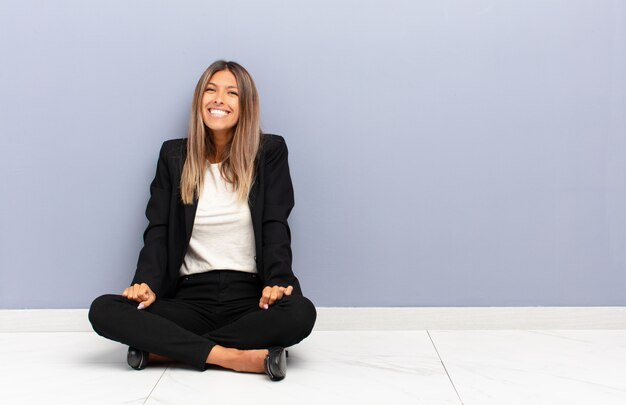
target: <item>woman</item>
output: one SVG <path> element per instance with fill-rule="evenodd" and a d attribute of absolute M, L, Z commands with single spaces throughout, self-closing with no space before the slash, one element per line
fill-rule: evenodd
<path fill-rule="evenodd" d="M 244 372 L 267 373 L 272 380 L 284 379 L 286 371 L 286 347 L 296 344 L 310 334 L 317 314 L 312 303 L 302 295 L 300 285 L 291 268 L 290 232 L 287 219 L 294 204 L 293 190 L 289 172 L 286 145 L 282 137 L 260 133 L 258 94 L 252 78 L 242 66 L 234 62 L 216 61 L 204 72 L 195 89 L 187 138 L 165 141 L 161 149 L 155 177 L 150 186 L 151 196 L 145 213 L 149 222 L 132 284 L 119 295 L 103 295 L 91 304 L 89 318 L 95 331 L 102 336 L 129 345 L 128 362 L 131 367 L 142 370 L 149 362 L 167 358 L 186 363 L 204 371 L 207 364 Z"/>

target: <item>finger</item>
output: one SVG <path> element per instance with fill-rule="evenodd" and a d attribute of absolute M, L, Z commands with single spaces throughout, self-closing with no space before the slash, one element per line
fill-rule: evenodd
<path fill-rule="evenodd" d="M 270 291 L 269 297 L 268 300 L 268 305 L 272 306 L 276 299 L 276 291 L 275 287 L 272 287 Z"/>
<path fill-rule="evenodd" d="M 142 290 L 141 289 L 138 293 L 137 300 L 139 302 L 143 302 L 147 300 L 149 298 L 149 294 L 146 293 Z"/>
<path fill-rule="evenodd" d="M 148 299 L 150 295 L 151 291 L 147 284 L 143 283 L 142 283 L 139 288 L 138 297 L 140 300 L 144 301 Z"/>
<path fill-rule="evenodd" d="M 140 301 L 138 296 L 139 292 L 140 286 L 139 284 L 134 284 L 132 290 L 131 295 L 131 299 L 135 301 Z"/>
<path fill-rule="evenodd" d="M 134 286 L 131 286 L 126 289 L 126 298 L 130 300 L 133 300 L 133 296 Z"/>
<path fill-rule="evenodd" d="M 274 286 L 270 295 L 270 299 L 268 304 L 271 306 L 272 305 L 277 301 L 281 299 L 283 294 L 283 289 L 282 287 Z"/>
<path fill-rule="evenodd" d="M 154 303 L 156 299 L 156 295 L 153 293 L 151 293 L 147 299 L 139 303 L 138 308 L 139 309 L 145 309 L 147 308 Z"/>
<path fill-rule="evenodd" d="M 138 302 L 142 301 L 141 297 L 139 296 L 141 293 L 141 284 L 135 284 L 133 287 L 133 301 L 137 301 Z"/>
<path fill-rule="evenodd" d="M 124 297 L 128 297 L 128 292 L 129 288 L 125 288 L 123 292 L 122 291 L 122 296 Z"/>
<path fill-rule="evenodd" d="M 288 286 L 285 290 L 285 295 L 290 296 L 292 294 L 293 290 L 293 286 Z"/>
<path fill-rule="evenodd" d="M 269 301 L 271 292 L 271 287 L 265 287 L 262 292 L 262 295 L 259 303 L 259 307 L 263 309 L 268 309 L 269 305 Z"/>

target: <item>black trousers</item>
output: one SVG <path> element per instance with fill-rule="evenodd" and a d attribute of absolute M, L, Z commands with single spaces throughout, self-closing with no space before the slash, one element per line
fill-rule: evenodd
<path fill-rule="evenodd" d="M 287 347 L 298 343 L 311 333 L 316 317 L 316 310 L 311 301 L 300 295 L 285 296 L 267 310 L 260 309 L 258 305 L 261 296 L 262 286 L 256 274 L 225 270 L 219 270 L 180 278 L 175 297 L 171 299 L 157 299 L 152 305 L 143 310 L 137 309 L 138 302 L 131 301 L 120 295 L 103 295 L 94 300 L 89 311 L 89 319 L 95 331 L 103 337 L 146 351 L 171 358 L 204 370 L 206 358 L 213 347 L 218 344 L 224 347 L 242 349 L 266 349 L 273 346 Z"/>

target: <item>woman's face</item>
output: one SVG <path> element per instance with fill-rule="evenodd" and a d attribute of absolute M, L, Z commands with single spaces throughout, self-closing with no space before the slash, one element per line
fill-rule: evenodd
<path fill-rule="evenodd" d="M 239 92 L 235 76 L 229 70 L 223 70 L 215 73 L 211 76 L 203 94 L 201 104 L 203 121 L 206 126 L 211 129 L 214 134 L 219 132 L 230 133 L 237 124 L 239 115 Z"/>

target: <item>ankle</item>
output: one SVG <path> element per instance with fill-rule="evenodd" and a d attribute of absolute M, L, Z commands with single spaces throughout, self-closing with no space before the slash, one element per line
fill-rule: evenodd
<path fill-rule="evenodd" d="M 215 365 L 241 372 L 249 372 L 262 373 L 264 370 L 264 360 L 268 352 L 267 350 L 242 350 L 230 348 L 226 348 L 219 346 L 215 346 L 208 355 L 206 363 Z"/>
<path fill-rule="evenodd" d="M 174 361 L 170 358 L 153 353 L 149 353 L 149 361 L 152 363 L 170 363 Z"/>

